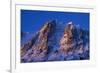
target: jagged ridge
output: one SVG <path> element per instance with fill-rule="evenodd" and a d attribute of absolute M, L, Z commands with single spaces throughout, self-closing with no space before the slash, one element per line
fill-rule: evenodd
<path fill-rule="evenodd" d="M 59 27 L 55 20 L 48 22 L 45 24 L 44 25 L 28 42 L 21 46 L 21 62 L 35 62 L 54 61 L 71 60 L 82 60 L 89 59 L 89 32 L 88 30 L 84 30 L 80 28 L 78 28 L 72 23 L 74 22 L 68 22 L 64 28 L 65 29 L 62 29 Z M 60 28 L 60 29 L 56 29 L 59 28 Z"/>

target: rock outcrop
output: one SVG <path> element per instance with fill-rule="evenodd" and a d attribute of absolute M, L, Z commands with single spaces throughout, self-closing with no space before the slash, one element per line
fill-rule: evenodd
<path fill-rule="evenodd" d="M 70 50 L 73 46 L 73 36 L 74 36 L 72 32 L 74 28 L 74 26 L 72 22 L 69 22 L 65 28 L 64 33 L 60 41 L 60 47 L 61 51 L 66 52 L 67 54 L 68 50 Z"/>
<path fill-rule="evenodd" d="M 22 46 L 21 50 L 21 54 L 22 60 L 27 62 L 28 60 L 28 62 L 35 61 L 44 61 L 46 57 L 48 50 L 48 39 L 49 35 L 52 30 L 52 23 L 55 21 L 50 21 L 52 22 L 48 22 L 45 24 L 44 25 L 40 30 L 37 35 L 38 36 L 33 37 L 32 40 L 31 40 L 26 44 L 23 46 Z"/>

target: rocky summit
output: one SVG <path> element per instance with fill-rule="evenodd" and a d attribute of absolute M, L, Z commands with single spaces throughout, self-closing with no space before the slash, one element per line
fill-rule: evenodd
<path fill-rule="evenodd" d="M 21 42 L 21 61 L 23 63 L 33 62 L 37 62 L 54 61 L 60 61 L 77 60 L 89 60 L 90 56 L 89 58 L 89 30 L 81 29 L 83 28 L 78 27 L 71 21 L 66 24 L 65 25 L 65 26 L 59 24 L 56 20 L 52 20 L 47 22 L 42 26 L 40 30 L 39 30 L 35 33 L 30 33 L 32 34 L 28 33 L 22 32 Z M 27 36 L 27 37 L 31 36 L 27 41 L 26 38 L 23 36 Z M 22 43 L 23 42 L 24 40 L 24 43 Z"/>

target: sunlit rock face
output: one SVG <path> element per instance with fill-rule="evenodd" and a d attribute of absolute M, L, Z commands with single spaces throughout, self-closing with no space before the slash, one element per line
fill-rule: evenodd
<path fill-rule="evenodd" d="M 88 31 L 86 31 L 82 29 L 78 28 L 71 22 L 67 23 L 67 24 L 65 28 L 64 33 L 60 41 L 60 52 L 63 54 L 65 55 L 63 55 L 64 59 L 69 60 L 75 60 L 73 59 L 78 60 L 85 59 L 89 59 L 89 34 Z M 88 50 L 86 50 L 86 46 L 87 48 Z"/>
<path fill-rule="evenodd" d="M 68 50 L 70 50 L 73 46 L 73 35 L 72 31 L 74 28 L 74 24 L 73 26 L 72 22 L 69 22 L 65 28 L 64 33 L 60 41 L 60 47 L 61 51 L 66 52 L 67 54 Z"/>
<path fill-rule="evenodd" d="M 30 36 L 30 40 L 26 40 L 26 39 L 21 42 L 25 41 L 25 42 L 21 44 L 21 62 L 27 63 L 28 62 L 36 62 L 53 61 L 59 61 L 76 60 L 85 60 L 89 59 L 89 31 L 78 27 L 71 21 L 65 24 L 64 26 L 59 24 L 56 20 L 51 20 L 53 21 L 50 21 L 44 24 L 44 26 L 42 26 L 40 30 L 33 34 L 28 33 L 26 36 L 28 35 L 29 36 L 28 39 Z M 24 40 L 24 35 L 22 37 Z"/>
<path fill-rule="evenodd" d="M 36 35 L 32 37 L 32 39 L 23 46 L 21 48 L 21 53 L 22 61 L 25 62 L 31 62 L 38 61 L 42 61 L 46 60 L 46 58 L 48 50 L 48 37 L 49 37 L 51 33 L 49 32 L 51 32 L 53 27 L 51 26 L 54 24 L 51 24 L 55 21 L 50 21 L 52 22 L 48 22 L 45 24 L 44 25 Z"/>

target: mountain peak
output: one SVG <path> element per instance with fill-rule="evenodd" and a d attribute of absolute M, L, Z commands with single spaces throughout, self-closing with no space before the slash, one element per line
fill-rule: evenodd
<path fill-rule="evenodd" d="M 69 22 L 68 22 L 66 27 L 68 27 L 66 28 L 71 30 L 75 28 L 75 26 L 73 22 L 71 21 Z"/>
<path fill-rule="evenodd" d="M 70 22 L 66 23 L 70 25 L 70 24 L 74 24 L 73 23 L 71 20 Z"/>

